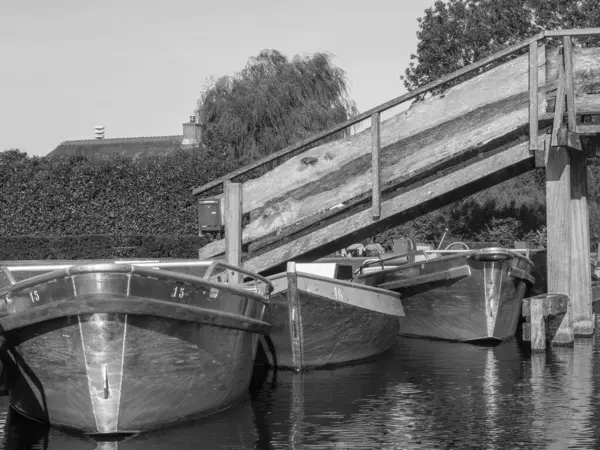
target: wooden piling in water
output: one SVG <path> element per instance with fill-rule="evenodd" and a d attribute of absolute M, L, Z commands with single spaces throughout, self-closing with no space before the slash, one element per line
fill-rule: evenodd
<path fill-rule="evenodd" d="M 573 48 L 571 36 L 563 36 L 564 79 L 567 117 L 567 144 L 570 160 L 570 221 L 570 261 L 571 271 L 569 283 L 569 295 L 572 304 L 573 318 L 573 334 L 581 336 L 590 336 L 594 331 L 594 325 L 592 307 L 590 255 L 589 226 L 587 199 L 587 180 L 586 157 L 583 151 L 577 131 L 576 115 L 574 99 L 573 64 Z"/>
<path fill-rule="evenodd" d="M 563 36 L 563 60 L 558 63 L 558 84 L 551 141 L 546 153 L 547 222 L 548 238 L 548 292 L 566 294 L 570 297 L 569 309 L 558 331 L 556 343 L 570 345 L 574 335 L 589 336 L 594 332 L 594 324 L 592 307 L 589 232 L 589 221 L 587 203 L 586 159 L 577 130 L 574 96 L 572 42 L 570 36 Z M 567 123 L 563 124 L 565 111 L 567 115 Z"/>
<path fill-rule="evenodd" d="M 553 346 L 559 346 L 572 345 L 574 340 L 573 334 L 571 332 L 571 341 L 566 343 L 562 325 L 565 320 L 569 320 L 570 300 L 568 296 L 563 294 L 542 294 L 537 296 L 524 299 L 522 306 L 522 314 L 526 321 L 523 325 L 522 336 L 524 341 L 531 341 L 531 347 L 532 351 L 545 351 L 548 342 Z"/>
<path fill-rule="evenodd" d="M 545 318 L 543 314 L 543 301 L 539 299 L 531 302 L 530 307 L 531 338 L 531 346 L 532 350 L 546 350 L 546 333 Z"/>
<path fill-rule="evenodd" d="M 550 147 L 546 164 L 546 197 L 547 219 L 547 266 L 548 292 L 569 295 L 571 263 L 570 220 L 570 200 L 571 194 L 570 171 L 570 159 L 566 147 Z M 573 342 L 572 317 L 571 311 L 568 311 L 555 343 L 569 345 Z"/>

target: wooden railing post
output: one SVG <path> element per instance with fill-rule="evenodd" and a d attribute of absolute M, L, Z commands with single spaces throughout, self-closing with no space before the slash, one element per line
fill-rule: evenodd
<path fill-rule="evenodd" d="M 573 64 L 572 55 L 572 40 L 571 36 L 563 36 L 563 56 L 565 71 L 565 83 L 566 105 L 569 131 L 575 133 L 577 132 L 576 116 L 575 110 L 574 97 Z"/>
<path fill-rule="evenodd" d="M 226 255 L 228 263 L 237 267 L 242 267 L 242 187 L 242 183 L 236 183 L 226 180 L 224 183 L 224 210 L 223 212 L 225 229 Z M 243 279 L 242 274 L 236 271 L 229 271 L 228 276 L 229 283 L 236 284 L 241 284 Z"/>
<path fill-rule="evenodd" d="M 380 114 L 377 112 L 371 116 L 372 149 L 372 216 L 374 220 L 379 219 L 381 214 L 381 198 L 380 175 Z"/>
<path fill-rule="evenodd" d="M 539 109 L 538 98 L 538 41 L 533 41 L 529 47 L 529 148 L 530 152 L 538 152 L 538 113 Z"/>

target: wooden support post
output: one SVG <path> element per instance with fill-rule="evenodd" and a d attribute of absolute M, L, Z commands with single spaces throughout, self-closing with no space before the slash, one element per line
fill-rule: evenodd
<path fill-rule="evenodd" d="M 569 154 L 567 148 L 558 146 L 558 131 L 562 124 L 565 101 L 565 74 L 563 65 L 559 63 L 559 78 L 556 101 L 554 122 L 551 140 L 551 146 L 546 153 L 546 197 L 547 219 L 547 268 L 548 292 L 569 295 L 571 261 L 570 224 L 571 175 Z M 572 318 L 572 307 L 569 308 L 554 339 L 554 345 L 571 345 L 573 341 Z"/>
<path fill-rule="evenodd" d="M 303 340 L 299 293 L 298 291 L 296 266 L 295 262 L 287 262 L 287 289 L 289 316 L 289 327 L 293 369 L 301 372 L 303 364 Z"/>
<path fill-rule="evenodd" d="M 530 305 L 531 342 L 531 347 L 532 351 L 544 351 L 546 348 L 546 326 L 544 314 L 544 303 L 542 298 L 532 298 Z"/>
<path fill-rule="evenodd" d="M 573 331 L 576 336 L 591 336 L 594 331 L 594 322 L 592 304 L 590 251 L 589 218 L 587 200 L 587 178 L 586 157 L 584 153 L 579 151 L 571 151 L 571 199 L 570 203 L 571 223 L 571 258 L 570 262 L 571 270 L 569 295 L 571 299 L 573 310 Z"/>
<path fill-rule="evenodd" d="M 226 253 L 227 262 L 237 267 L 242 267 L 242 183 L 234 183 L 227 180 L 224 183 L 224 208 L 223 213 L 225 229 Z M 236 271 L 229 271 L 228 276 L 229 283 L 234 284 L 241 284 L 243 279 L 242 274 Z"/>
<path fill-rule="evenodd" d="M 538 98 L 538 41 L 533 41 L 529 47 L 529 149 L 532 153 L 538 151 L 538 113 L 539 109 Z"/>
<path fill-rule="evenodd" d="M 571 272 L 569 286 L 569 296 L 571 301 L 573 316 L 573 334 L 581 336 L 588 336 L 594 333 L 594 326 L 592 304 L 590 255 L 589 222 L 587 199 L 587 185 L 586 156 L 581 150 L 581 145 L 578 138 L 574 97 L 572 40 L 570 36 L 563 36 L 563 55 L 564 61 L 566 106 L 568 123 L 568 131 L 574 143 L 569 145 L 570 153 L 570 244 L 571 248 L 570 255 Z"/>
<path fill-rule="evenodd" d="M 381 217 L 381 198 L 380 175 L 380 114 L 377 112 L 371 116 L 372 149 L 372 216 L 375 221 Z"/>

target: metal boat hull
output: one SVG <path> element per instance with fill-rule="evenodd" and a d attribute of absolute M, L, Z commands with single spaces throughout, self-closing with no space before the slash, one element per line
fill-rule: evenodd
<path fill-rule="evenodd" d="M 399 318 L 401 335 L 469 342 L 483 341 L 498 342 L 506 340 L 514 336 L 520 316 L 521 305 L 527 286 L 533 279 L 530 274 L 534 266 L 529 259 L 510 251 L 502 249 L 485 249 L 477 251 L 460 253 L 373 272 L 358 277 L 356 281 L 392 289 L 401 294 L 406 316 Z"/>
<path fill-rule="evenodd" d="M 272 324 L 270 338 L 275 348 L 276 364 L 279 368 L 298 370 L 315 368 L 348 363 L 369 358 L 389 350 L 395 342 L 398 331 L 398 317 L 404 314 L 399 296 L 394 293 L 329 278 L 298 272 L 296 283 L 298 296 L 290 295 L 289 278 L 284 272 L 271 278 L 274 287 L 265 320 Z"/>
<path fill-rule="evenodd" d="M 10 400 L 13 408 L 24 415 L 55 426 L 73 429 L 90 434 L 134 433 L 151 430 L 210 414 L 230 406 L 249 387 L 259 334 L 267 331 L 268 325 L 261 321 L 265 306 L 257 294 L 239 288 L 191 277 L 169 275 L 164 271 L 157 277 L 147 269 L 130 273 L 112 264 L 112 270 L 69 270 L 69 274 L 33 284 L 29 288 L 13 291 L 9 296 L 9 306 L 14 312 L 0 321 L 6 330 L 6 347 L 3 357 L 7 370 Z"/>

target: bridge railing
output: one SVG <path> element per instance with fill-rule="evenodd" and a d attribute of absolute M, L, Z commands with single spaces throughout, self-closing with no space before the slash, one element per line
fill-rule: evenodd
<path fill-rule="evenodd" d="M 372 147 L 372 215 L 374 219 L 379 219 L 381 208 L 380 163 L 380 133 L 381 113 L 440 87 L 447 83 L 529 47 L 529 141 L 530 151 L 538 151 L 538 74 L 537 67 L 539 42 L 547 38 L 563 37 L 564 55 L 565 62 L 572 61 L 572 37 L 595 36 L 600 35 L 600 28 L 581 29 L 554 30 L 540 32 L 534 36 L 500 51 L 483 59 L 444 76 L 435 81 L 421 86 L 416 89 L 357 115 L 348 120 L 325 131 L 318 133 L 307 139 L 287 147 L 208 183 L 192 190 L 192 195 L 198 195 L 220 186 L 226 181 L 230 181 L 283 157 L 301 153 L 308 150 L 315 143 L 368 119 L 371 119 Z M 567 101 L 572 94 L 572 70 L 564 70 Z M 574 122 L 574 113 L 572 108 L 566 108 L 569 115 L 569 122 Z M 557 102 L 556 109 L 564 108 L 564 101 Z M 555 134 L 553 130 L 553 139 Z"/>

